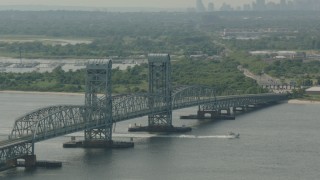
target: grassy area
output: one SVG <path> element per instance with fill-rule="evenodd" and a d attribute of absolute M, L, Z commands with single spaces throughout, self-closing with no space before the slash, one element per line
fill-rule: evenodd
<path fill-rule="evenodd" d="M 117 93 L 121 94 L 122 93 L 132 93 L 143 92 L 147 92 L 148 88 L 148 83 L 145 81 L 143 82 L 139 85 L 135 84 L 131 84 L 125 85 L 117 84 L 113 85 L 112 89 L 113 93 L 117 94 Z"/>
<path fill-rule="evenodd" d="M 257 57 L 251 56 L 247 53 L 242 51 L 236 51 L 232 53 L 231 52 L 230 57 L 233 59 L 237 60 L 243 67 L 248 69 L 255 74 L 257 74 L 261 73 L 264 69 L 264 68 L 268 66 L 269 65 L 261 60 L 261 59 Z"/>
<path fill-rule="evenodd" d="M 18 50 L 17 53 L 14 53 L 5 51 L 1 51 L 1 48 L 0 50 L 0 57 L 8 57 L 15 58 L 19 58 L 19 55 L 20 57 Z"/>
<path fill-rule="evenodd" d="M 301 100 L 316 101 L 320 101 L 320 95 L 309 95 L 305 94 L 302 98 L 298 98 Z"/>

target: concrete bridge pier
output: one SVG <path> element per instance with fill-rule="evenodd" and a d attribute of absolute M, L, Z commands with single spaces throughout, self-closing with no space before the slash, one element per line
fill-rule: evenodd
<path fill-rule="evenodd" d="M 1 164 L 0 169 L 0 171 L 2 171 L 13 168 L 18 167 L 24 167 L 28 169 L 30 169 L 36 167 L 36 163 L 37 163 L 36 159 L 36 155 L 27 155 L 19 159 L 23 159 L 25 161 L 18 162 L 18 159 L 14 159 L 7 160 L 4 164 Z"/>
<path fill-rule="evenodd" d="M 255 104 L 251 104 L 246 107 L 249 109 L 257 108 L 255 107 L 258 105 Z"/>
<path fill-rule="evenodd" d="M 36 155 L 28 155 L 23 158 L 25 161 L 25 165 L 24 163 L 25 168 L 32 168 L 36 167 L 36 161 L 37 163 L 36 159 Z"/>
<path fill-rule="evenodd" d="M 12 160 L 7 160 L 4 165 L 3 163 L 0 167 L 0 171 L 1 171 L 12 168 L 17 167 L 17 159 L 10 159 Z"/>
<path fill-rule="evenodd" d="M 182 119 L 210 119 L 227 120 L 234 120 L 235 118 L 233 114 L 232 108 L 224 108 L 220 109 L 204 110 L 200 108 L 200 105 L 199 108 L 197 112 L 197 115 L 195 116 L 189 115 L 191 116 L 181 116 Z M 209 116 L 205 116 L 208 115 L 209 113 Z"/>
<path fill-rule="evenodd" d="M 17 164 L 17 159 L 11 159 L 13 160 L 8 160 L 6 163 L 6 165 L 11 166 L 16 166 Z"/>
<path fill-rule="evenodd" d="M 210 115 L 209 118 L 212 119 L 217 116 L 221 114 L 219 113 L 222 111 L 218 110 L 198 110 L 197 113 L 197 118 L 200 119 L 205 119 L 209 117 L 205 115 L 208 114 Z"/>
<path fill-rule="evenodd" d="M 237 107 L 233 107 L 233 111 L 235 112 L 239 111 L 237 112 L 242 112 L 247 111 L 248 107 L 246 106 L 241 106 Z"/>
<path fill-rule="evenodd" d="M 228 116 L 232 115 L 231 112 L 232 114 L 231 109 L 232 108 L 228 108 L 226 109 L 219 109 L 218 111 L 218 115 L 228 115 Z"/>
<path fill-rule="evenodd" d="M 206 116 L 206 114 L 209 114 L 212 119 L 215 117 L 222 115 L 229 115 L 231 114 L 230 110 L 226 109 L 218 109 L 214 110 L 198 110 L 198 112 L 197 113 L 199 118 L 204 118 L 209 116 Z"/>

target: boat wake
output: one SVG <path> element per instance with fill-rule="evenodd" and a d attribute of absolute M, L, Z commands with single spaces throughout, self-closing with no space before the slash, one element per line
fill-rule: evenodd
<path fill-rule="evenodd" d="M 226 135 L 198 135 L 200 136 L 194 135 L 189 135 L 181 134 L 183 135 L 165 134 L 156 134 L 138 133 L 114 133 L 111 135 L 115 138 L 173 138 L 192 139 L 235 139 L 240 137 L 240 134 L 230 133 L 230 132 Z M 83 137 L 83 133 L 74 133 L 72 134 L 66 135 L 67 137 L 72 136 L 79 137 Z"/>
<path fill-rule="evenodd" d="M 153 134 L 139 134 L 125 133 L 119 134 L 114 132 L 113 137 L 130 138 L 173 138 L 198 139 L 230 139 L 239 138 L 239 134 L 219 135 L 199 136 L 193 135 L 171 135 Z"/>

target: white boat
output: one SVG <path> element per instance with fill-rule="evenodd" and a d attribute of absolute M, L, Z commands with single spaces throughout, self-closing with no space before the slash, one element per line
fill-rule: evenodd
<path fill-rule="evenodd" d="M 228 134 L 230 137 L 231 138 L 240 138 L 240 134 L 238 132 L 237 134 L 233 132 L 228 132 Z"/>

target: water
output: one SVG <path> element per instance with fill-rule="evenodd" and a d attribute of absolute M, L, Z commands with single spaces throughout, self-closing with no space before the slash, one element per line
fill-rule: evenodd
<path fill-rule="evenodd" d="M 236 120 L 232 121 L 201 122 L 188 120 L 179 120 L 179 116 L 195 113 L 196 108 L 189 108 L 174 112 L 173 118 L 176 125 L 189 125 L 193 127 L 192 132 L 183 135 L 157 136 L 143 133 L 134 136 L 135 147 L 130 149 L 107 150 L 103 149 L 62 149 L 62 143 L 70 139 L 70 135 L 41 142 L 36 144 L 36 150 L 37 158 L 41 160 L 57 160 L 63 162 L 63 167 L 59 169 L 50 169 L 38 168 L 34 170 L 26 170 L 22 168 L 13 169 L 0 173 L 0 179 L 21 180 L 65 179 L 70 180 L 111 179 L 128 180 L 171 179 L 180 180 L 208 179 L 267 180 L 299 180 L 304 179 L 315 180 L 320 177 L 318 169 L 320 162 L 319 150 L 320 142 L 320 124 L 318 114 L 320 105 L 310 105 L 288 104 L 284 103 L 264 109 L 237 116 Z M 5 138 L 12 127 L 14 119 L 31 110 L 48 105 L 59 104 L 82 104 L 84 100 L 83 96 L 0 93 L 0 137 Z M 126 130 L 130 123 L 146 124 L 146 117 L 145 117 L 116 124 L 116 138 L 124 138 L 130 136 Z M 221 138 L 221 136 L 226 135 L 229 130 L 240 134 L 240 139 L 233 139 Z M 82 138 L 82 133 L 76 133 L 77 138 Z"/>

